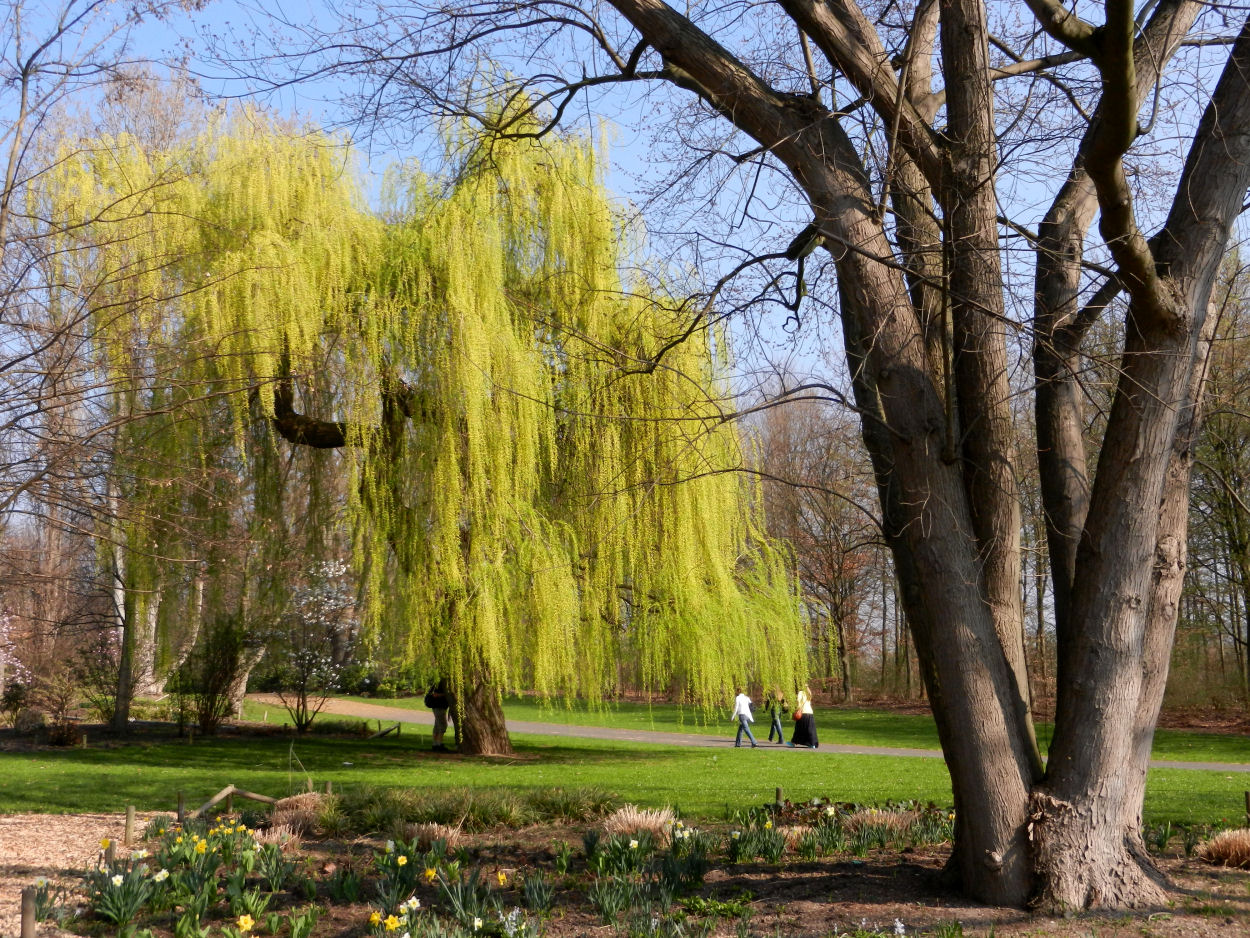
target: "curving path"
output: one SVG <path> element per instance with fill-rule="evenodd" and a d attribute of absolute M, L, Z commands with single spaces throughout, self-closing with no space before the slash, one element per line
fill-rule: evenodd
<path fill-rule="evenodd" d="M 508 720 L 508 730 L 515 733 L 599 739 L 706 748 L 732 748 L 736 727 L 728 724 L 725 737 L 657 731 L 631 730 L 555 723 Z M 323 713 L 385 722 L 431 726 L 433 722 L 432 712 L 338 699 L 329 699 L 322 709 Z M 796 749 L 792 751 L 818 754 L 831 753 L 942 759 L 941 750 L 907 748 L 822 744 L 818 750 Z M 1190 762 L 1153 760 L 1150 767 L 1250 774 L 1250 764 L 1211 762 Z M 280 702 L 275 695 L 257 694 L 248 697 L 260 703 L 281 708 Z M 766 742 L 760 739 L 760 749 L 782 750 L 788 748 L 779 744 Z"/>

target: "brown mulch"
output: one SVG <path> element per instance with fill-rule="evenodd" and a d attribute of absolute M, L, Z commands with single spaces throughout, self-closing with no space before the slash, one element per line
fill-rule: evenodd
<path fill-rule="evenodd" d="M 120 841 L 124 833 L 126 816 L 107 814 L 56 815 L 40 814 L 0 815 L 0 937 L 17 938 L 20 932 L 20 898 L 22 889 L 43 877 L 58 885 L 74 887 L 80 884 L 82 871 L 100 859 L 102 837 Z M 41 936 L 63 934 L 52 925 L 42 925 L 37 932 Z M 137 833 L 141 833 L 147 816 L 136 818 Z"/>
<path fill-rule="evenodd" d="M 701 895 L 727 900 L 749 894 L 751 935 L 826 936 L 866 928 L 892 932 L 897 918 L 908 935 L 929 934 L 944 923 L 960 922 L 966 935 L 1025 938 L 1220 938 L 1250 934 L 1250 872 L 1215 868 L 1174 855 L 1161 861 L 1177 887 L 1170 906 L 1150 913 L 1051 918 L 969 902 L 944 886 L 939 873 L 946 856 L 942 850 L 883 851 L 862 860 L 842 858 L 810 862 L 792 860 L 781 867 L 747 863 L 710 872 Z M 78 885 L 80 871 L 99 857 L 101 837 L 121 837 L 122 815 L 17 815 L 0 818 L 0 936 L 18 936 L 19 891 L 40 875 L 66 885 Z M 535 867 L 550 871 L 554 864 L 553 842 L 563 840 L 580 849 L 581 827 L 537 827 L 516 831 L 496 831 L 470 837 L 467 842 L 483 869 L 503 872 L 511 879 L 516 871 Z M 616 928 L 603 925 L 589 912 L 582 889 L 564 885 L 570 909 L 547 923 L 550 938 L 572 938 L 585 935 L 616 938 Z M 300 851 L 323 874 L 350 854 L 365 865 L 378 845 L 376 841 L 326 842 L 307 840 Z M 325 913 L 314 934 L 328 938 L 354 938 L 363 934 L 365 906 L 348 909 L 333 907 Z M 512 884 L 503 892 L 508 905 L 520 903 L 520 894 Z M 716 936 L 735 936 L 736 923 L 720 923 Z M 63 933 L 42 925 L 40 938 Z M 438 900 L 432 893 L 421 897 L 427 907 Z"/>

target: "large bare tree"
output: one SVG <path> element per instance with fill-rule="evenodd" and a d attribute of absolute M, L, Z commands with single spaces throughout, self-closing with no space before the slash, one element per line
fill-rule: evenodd
<path fill-rule="evenodd" d="M 805 301 L 837 308 L 864 440 L 874 465 L 885 529 L 951 777 L 959 815 L 951 868 L 969 892 L 989 901 L 1078 907 L 1143 905 L 1162 898 L 1161 878 L 1142 849 L 1139 827 L 1150 745 L 1166 675 L 1185 560 L 1186 489 L 1208 345 L 1207 296 L 1250 182 L 1250 29 L 1243 6 L 1174 1 L 1088 5 L 1102 20 L 1087 21 L 1055 0 L 1028 0 L 1027 7 L 962 0 L 891 3 L 815 0 L 671 6 L 659 0 L 479 2 L 388 7 L 377 21 L 354 20 L 329 44 L 319 36 L 320 68 L 357 71 L 369 115 L 420 122 L 432 114 L 490 120 L 476 103 L 508 74 L 553 126 L 647 89 L 654 154 L 687 154 L 680 209 L 702 196 L 715 217 L 715 188 L 741 166 L 765 181 L 744 187 L 740 220 L 795 222 L 794 204 L 811 224 L 792 241 L 765 226 L 738 272 L 765 269 L 763 296 L 797 284 L 785 304 L 797 313 L 812 249 L 824 248 L 837 280 Z M 1035 742 L 1025 667 L 1020 571 L 1019 461 L 1010 400 L 1016 335 L 1031 338 L 1037 435 L 1058 641 L 1056 728 L 1046 761 Z M 1092 421 L 1084 412 L 1081 378 L 1088 330 L 1114 310 L 1122 311 L 1118 382 L 1110 412 Z M 1035 258 L 1032 279 L 1004 259 L 1006 235 Z M 1000 209 L 1042 201 L 1050 207 L 1000 224 Z M 1185 87 L 1160 81 L 1176 55 L 1185 55 Z M 701 221 L 702 245 L 735 237 Z M 1152 176 L 1147 160 L 1166 150 L 1175 164 Z M 491 56 L 505 63 L 496 73 L 479 65 Z M 1032 297 L 1032 312 L 1020 313 L 1019 293 Z M 1172 139 L 1151 137 L 1166 122 Z"/>

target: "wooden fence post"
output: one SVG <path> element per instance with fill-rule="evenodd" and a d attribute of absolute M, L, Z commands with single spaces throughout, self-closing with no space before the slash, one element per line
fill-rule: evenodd
<path fill-rule="evenodd" d="M 127 805 L 126 810 L 126 816 L 123 843 L 126 847 L 134 843 L 135 805 Z"/>
<path fill-rule="evenodd" d="M 35 932 L 36 922 L 35 918 L 36 906 L 36 887 L 32 886 L 22 888 L 21 895 L 20 934 L 21 938 L 35 938 Z"/>
<path fill-rule="evenodd" d="M 177 791 L 177 803 L 176 814 L 179 824 L 183 823 L 185 819 L 185 809 L 184 794 L 182 790 Z"/>

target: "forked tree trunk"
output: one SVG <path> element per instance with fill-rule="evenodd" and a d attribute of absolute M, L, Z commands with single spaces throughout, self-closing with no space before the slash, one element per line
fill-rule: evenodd
<path fill-rule="evenodd" d="M 780 93 L 672 7 L 654 0 L 610 0 L 663 58 L 676 83 L 695 92 L 783 163 L 811 201 L 818 229 L 837 264 L 843 330 L 865 441 L 876 471 L 885 529 L 951 777 L 958 816 L 952 868 L 968 893 L 988 901 L 1021 905 L 1034 897 L 1064 907 L 1135 905 L 1161 896 L 1140 847 L 1141 779 L 1175 610 L 1151 597 L 1175 587 L 1156 558 L 1177 556 L 1175 532 L 1159 525 L 1167 472 L 1191 375 L 1210 277 L 1246 190 L 1250 52 L 1239 39 L 1193 147 L 1223 161 L 1186 169 L 1169 224 L 1171 241 L 1148 247 L 1136 227 L 1121 160 L 1136 131 L 1137 78 L 1152 81 L 1174 43 L 1151 36 L 1135 73 L 1132 5 L 1106 4 L 1107 26 L 1096 31 L 1048 0 L 1030 0 L 1045 28 L 1097 62 L 1108 103 L 1088 134 L 1092 180 L 1054 220 L 1065 263 L 1076 264 L 1093 193 L 1100 201 L 1103 230 L 1132 303 L 1120 387 L 1086 513 L 1082 478 L 1064 478 L 1047 499 L 1047 514 L 1068 503 L 1056 525 L 1059 605 L 1066 610 L 1056 736 L 1044 778 L 1031 733 L 1018 580 L 1014 483 L 994 197 L 995 141 L 984 4 L 974 0 L 943 0 L 940 17 L 947 127 L 928 126 L 922 87 L 904 92 L 871 20 L 851 0 L 779 0 L 782 7 L 891 128 L 898 169 L 891 187 L 921 186 L 914 199 L 925 209 L 936 203 L 942 214 L 950 311 L 948 343 L 934 342 L 934 303 L 914 301 L 894 254 L 864 162 L 832 113 L 817 100 Z M 1079 333 L 1043 352 L 1038 379 L 1055 382 L 1056 411 L 1038 415 L 1052 437 L 1083 449 L 1065 375 L 1079 354 Z M 1179 28 L 1194 5 L 1165 0 L 1152 12 L 1152 26 Z M 1083 475 L 1083 454 L 1058 454 Z"/>

